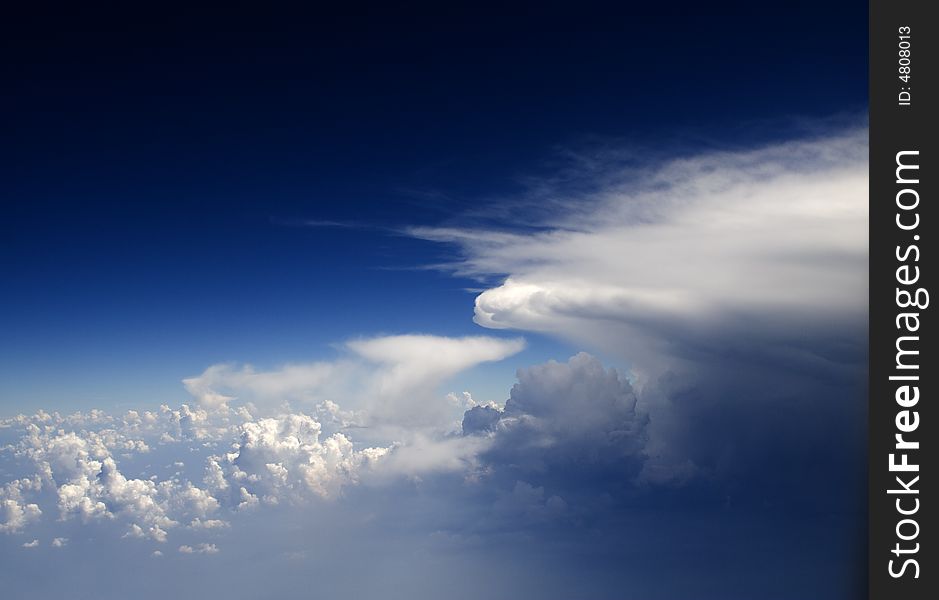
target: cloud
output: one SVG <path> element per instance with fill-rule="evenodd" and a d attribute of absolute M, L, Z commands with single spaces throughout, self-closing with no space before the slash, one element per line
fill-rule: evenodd
<path fill-rule="evenodd" d="M 201 543 L 195 546 L 181 545 L 178 549 L 178 551 L 183 554 L 217 554 L 219 551 L 218 547 L 214 544 L 205 543 Z"/>
<path fill-rule="evenodd" d="M 564 516 L 568 509 L 567 502 L 555 494 L 546 499 L 544 487 L 536 487 L 524 481 L 518 480 L 510 492 L 501 495 L 493 505 L 494 512 L 503 518 L 513 520 L 517 525 L 521 522 L 529 525 L 558 518 Z"/>
<path fill-rule="evenodd" d="M 468 438 L 453 434 L 442 435 L 419 432 L 411 432 L 399 443 L 394 445 L 382 460 L 382 468 L 365 474 L 366 480 L 382 482 L 394 478 L 402 476 L 416 477 L 449 472 L 465 473 L 473 470 L 480 453 L 490 445 L 490 440 L 478 438 Z"/>
<path fill-rule="evenodd" d="M 36 503 L 25 502 L 24 497 L 30 493 L 39 489 L 41 485 L 38 477 L 15 480 L 5 484 L 0 490 L 0 524 L 0 533 L 13 533 L 21 531 L 23 527 L 38 520 L 42 516 L 42 511 Z"/>
<path fill-rule="evenodd" d="M 236 431 L 238 441 L 229 452 L 209 459 L 205 483 L 215 495 L 228 495 L 230 503 L 246 508 L 256 503 L 255 499 L 271 504 L 292 500 L 299 500 L 310 494 L 325 498 L 336 497 L 344 485 L 356 484 L 359 472 L 372 466 L 388 452 L 388 448 L 369 448 L 355 450 L 351 441 L 341 432 L 320 440 L 321 425 L 314 418 L 303 414 L 288 414 L 273 418 L 266 418 L 241 424 Z"/>
<path fill-rule="evenodd" d="M 536 481 L 554 493 L 608 495 L 624 488 L 634 487 L 645 460 L 646 431 L 648 416 L 637 411 L 637 397 L 628 380 L 615 369 L 606 369 L 596 358 L 581 352 L 565 363 L 551 362 L 518 370 L 518 378 L 503 409 L 490 406 L 478 406 L 466 411 L 463 422 L 463 435 L 486 437 L 490 443 L 479 455 L 488 476 L 515 486 L 517 494 L 519 481 L 533 490 L 531 482 Z"/>
<path fill-rule="evenodd" d="M 338 500 L 350 488 L 366 482 L 371 486 L 391 485 L 403 478 L 471 470 L 478 453 L 488 442 L 447 433 L 427 431 L 404 432 L 402 439 L 383 446 L 364 446 L 340 431 L 326 435 L 316 417 L 299 412 L 278 412 L 271 416 L 256 416 L 243 407 L 219 406 L 210 411 L 182 406 L 175 410 L 165 406 L 158 411 L 129 411 L 119 418 L 99 411 L 64 416 L 42 412 L 3 421 L 9 429 L 19 428 L 19 439 L 1 449 L 2 470 L 20 470 L 25 476 L 0 487 L 0 533 L 16 534 L 35 526 L 52 526 L 54 514 L 58 523 L 77 522 L 86 527 L 117 527 L 121 538 L 147 540 L 160 544 L 189 532 L 218 533 L 229 529 L 236 516 L 286 506 L 313 507 Z M 52 547 L 63 547 L 67 540 L 58 536 Z M 346 412 L 334 404 L 328 414 Z"/>
<path fill-rule="evenodd" d="M 602 158 L 588 171 L 589 183 L 576 179 L 542 193 L 557 210 L 536 224 L 537 229 L 415 228 L 413 235 L 458 246 L 463 257 L 449 266 L 459 273 L 487 280 L 501 276 L 504 280 L 481 293 L 475 301 L 475 322 L 487 328 L 546 332 L 624 357 L 636 368 L 660 371 L 664 365 L 717 353 L 781 354 L 786 349 L 806 362 L 817 356 L 833 361 L 831 348 L 803 343 L 806 334 L 816 339 L 857 335 L 867 314 L 867 131 L 859 128 L 819 138 L 771 145 L 755 150 L 717 152 L 682 158 L 654 167 L 638 168 Z M 729 331 L 739 339 L 728 348 Z M 773 347 L 762 342 L 769 337 L 778 342 Z"/>
<path fill-rule="evenodd" d="M 410 427 L 439 425 L 449 418 L 448 406 L 438 398 L 438 386 L 457 373 L 482 363 L 502 360 L 522 350 L 526 343 L 521 339 L 503 339 L 481 336 L 454 338 L 426 335 L 398 335 L 349 341 L 344 347 L 352 356 L 329 362 L 289 365 L 270 371 L 257 371 L 252 366 L 212 365 L 199 376 L 185 379 L 184 384 L 202 408 L 215 409 L 237 397 L 242 400 L 278 405 L 286 401 L 318 405 L 318 410 L 328 410 L 333 398 L 341 398 L 345 406 L 354 409 L 344 415 L 332 415 L 348 425 L 387 424 Z"/>
<path fill-rule="evenodd" d="M 608 357 L 627 369 L 638 412 L 646 418 L 643 447 L 623 461 L 633 467 L 623 479 L 645 488 L 675 487 L 687 504 L 723 497 L 733 503 L 798 506 L 815 511 L 821 504 L 845 514 L 861 514 L 863 508 L 851 495 L 863 477 L 865 367 L 867 352 L 868 244 L 867 129 L 849 128 L 751 149 L 707 152 L 652 164 L 638 160 L 635 153 L 598 152 L 548 180 L 537 182 L 528 197 L 502 200 L 502 214 L 512 220 L 411 229 L 411 235 L 457 247 L 458 259 L 443 267 L 487 285 L 475 300 L 475 322 L 487 328 L 547 333 Z M 506 431 L 513 399 L 503 412 L 496 407 L 472 408 L 463 419 L 464 432 L 493 436 L 493 447 L 482 454 L 497 470 L 550 492 L 579 480 L 574 469 L 549 482 L 549 449 L 537 448 L 538 432 L 528 421 L 546 426 L 522 409 L 514 437 Z M 566 407 L 563 394 L 578 397 L 576 390 L 554 393 L 565 381 L 553 381 L 550 369 L 539 374 L 546 383 L 539 395 Z M 822 500 L 804 491 L 821 485 L 832 472 L 840 473 L 839 492 Z M 528 476 L 540 459 L 546 469 L 540 477 Z"/>
<path fill-rule="evenodd" d="M 14 466 L 30 474 L 0 487 L 0 532 L 16 533 L 39 521 L 46 511 L 39 508 L 42 502 L 53 504 L 61 521 L 77 520 L 83 523 L 122 523 L 125 537 L 165 542 L 172 531 L 189 522 L 189 529 L 206 531 L 226 528 L 227 522 L 212 515 L 236 512 L 257 506 L 336 498 L 344 486 L 355 485 L 361 472 L 372 468 L 391 448 L 356 448 L 342 432 L 322 437 L 320 423 L 304 413 L 285 413 L 270 417 L 255 417 L 243 409 L 219 408 L 210 412 L 184 405 L 174 411 L 164 406 L 157 412 L 128 411 L 123 417 L 112 417 L 99 412 L 66 416 L 41 412 L 31 417 L 21 416 L 6 422 L 21 427 L 20 439 L 2 450 Z M 167 475 L 148 475 L 140 466 L 140 458 L 155 452 L 170 458 Z M 191 456 L 195 450 L 203 454 L 203 470 L 185 477 L 181 456 Z M 56 548 L 65 544 L 65 538 L 57 538 Z M 126 474 L 127 468 L 138 471 L 133 477 Z"/>
<path fill-rule="evenodd" d="M 288 365 L 272 371 L 258 372 L 248 364 L 240 369 L 228 364 L 219 364 L 208 367 L 201 375 L 182 380 L 186 388 L 200 405 L 209 408 L 218 408 L 236 397 L 228 395 L 218 390 L 230 390 L 234 393 L 247 394 L 250 398 L 269 399 L 276 399 L 280 402 L 304 398 L 327 384 L 346 367 L 341 363 L 322 362 L 303 365 Z"/>
<path fill-rule="evenodd" d="M 210 519 L 202 520 L 197 517 L 190 523 L 189 527 L 195 530 L 202 529 L 209 530 L 226 528 L 230 527 L 230 523 L 217 519 Z"/>
<path fill-rule="evenodd" d="M 467 410 L 461 435 L 417 429 L 382 447 L 361 445 L 357 429 L 329 434 L 315 415 L 276 409 L 268 416 L 227 404 L 210 410 L 185 406 L 112 415 L 96 411 L 65 416 L 44 412 L 3 421 L 8 431 L 20 437 L 0 452 L 4 473 L 22 469 L 27 476 L 4 488 L 2 499 L 44 507 L 34 520 L 6 530 L 11 538 L 24 534 L 4 557 L 19 566 L 29 559 L 58 560 L 77 577 L 102 561 L 135 578 L 117 583 L 112 594 L 125 595 L 146 580 L 143 598 L 164 597 L 181 585 L 202 591 L 211 579 L 213 593 L 247 598 L 265 593 L 256 582 L 262 576 L 267 590 L 290 592 L 299 572 L 325 590 L 358 590 L 370 597 L 406 576 L 410 583 L 400 597 L 435 596 L 457 581 L 464 581 L 456 596 L 469 598 L 474 573 L 505 571 L 493 597 L 518 597 L 543 582 L 542 570 L 565 575 L 538 593 L 545 598 L 570 597 L 602 560 L 628 571 L 622 580 L 672 569 L 647 562 L 689 547 L 682 569 L 717 548 L 750 547 L 755 531 L 744 524 L 754 508 L 726 510 L 723 501 L 695 503 L 696 519 L 674 508 L 676 500 L 642 479 L 649 461 L 647 441 L 650 423 L 632 383 L 621 370 L 605 368 L 597 358 L 581 353 L 563 363 L 551 362 L 520 370 L 504 407 L 461 399 Z M 756 523 L 779 522 L 778 528 L 757 534 L 763 545 L 791 531 L 801 566 L 824 565 L 824 577 L 830 577 L 832 561 L 822 561 L 844 538 L 839 520 L 795 521 L 773 511 L 773 521 L 761 515 Z M 226 561 L 199 560 L 199 572 L 187 574 L 178 561 L 223 552 Z M 19 548 L 26 539 L 50 539 L 68 532 L 69 544 L 43 544 L 28 552 Z M 805 555 L 802 540 L 823 531 L 823 550 Z M 348 413 L 337 404 L 320 411 L 328 416 Z M 62 514 L 60 497 L 68 489 L 69 509 Z M 700 518 L 714 525 L 702 534 Z M 180 577 L 167 583 L 167 572 Z M 82 586 L 96 585 L 85 576 Z"/>
<path fill-rule="evenodd" d="M 353 488 L 377 497 L 406 481 L 441 487 L 444 496 L 460 495 L 465 481 L 474 487 L 494 485 L 494 511 L 507 519 L 524 515 L 534 523 L 566 513 L 564 473 L 593 471 L 635 477 L 642 460 L 645 418 L 636 412 L 636 398 L 629 382 L 618 371 L 606 369 L 594 358 L 582 353 L 563 364 L 553 362 L 519 371 L 519 379 L 503 409 L 494 404 L 478 405 L 468 393 L 462 398 L 467 410 L 462 434 L 440 430 L 393 430 L 402 436 L 382 446 L 364 446 L 352 436 L 358 429 L 327 434 L 315 415 L 281 411 L 262 417 L 245 408 L 221 404 L 210 409 L 162 406 L 158 411 L 128 411 L 119 417 L 98 411 L 65 415 L 42 412 L 5 421 L 6 426 L 19 429 L 20 438 L 4 448 L 4 457 L 27 475 L 6 484 L 0 498 L 8 508 L 0 526 L 8 534 L 39 524 L 44 515 L 57 515 L 59 523 L 75 522 L 87 527 L 116 527 L 122 538 L 159 544 L 195 534 L 221 535 L 242 515 L 265 514 L 286 507 L 318 508 L 341 499 Z M 508 350 L 476 339 L 467 358 L 457 343 L 436 348 L 451 369 Z M 381 360 L 389 349 L 379 346 L 366 349 L 374 360 Z M 335 403 L 320 412 L 332 416 L 347 413 Z M 425 359 L 419 350 L 393 364 Z M 473 416 L 481 413 L 492 416 L 483 427 Z M 65 537 L 56 537 L 53 547 L 64 547 Z M 202 546 L 186 543 L 195 554 Z M 448 367 L 433 367 L 434 375 Z"/>
<path fill-rule="evenodd" d="M 477 364 L 501 360 L 519 352 L 524 348 L 524 341 L 520 339 L 506 340 L 482 336 L 472 336 L 460 338 L 452 338 L 424 335 L 403 335 L 352 341 L 346 345 L 358 355 L 372 362 L 387 366 L 389 370 L 381 374 L 381 388 L 395 394 L 414 389 L 419 385 L 442 380 Z"/>
<path fill-rule="evenodd" d="M 455 374 L 481 363 L 501 360 L 519 352 L 526 346 L 522 339 L 501 339 L 479 336 L 454 338 L 420 335 L 406 335 L 349 342 L 348 347 L 359 356 L 380 366 L 369 384 L 373 400 L 368 405 L 372 415 L 385 421 L 398 422 L 406 421 L 409 425 L 425 425 L 437 422 L 444 418 L 446 405 L 440 402 L 428 403 L 427 393 Z"/>

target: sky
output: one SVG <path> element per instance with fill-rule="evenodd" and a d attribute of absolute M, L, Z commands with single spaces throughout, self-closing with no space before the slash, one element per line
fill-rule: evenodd
<path fill-rule="evenodd" d="M 80 597 L 262 597 L 279 594 L 403 598 L 855 598 L 863 589 L 867 279 L 867 7 L 829 1 L 770 8 L 671 6 L 660 11 L 565 4 L 277 14 L 238 5 L 223 14 L 195 8 L 172 14 L 22 16 L 3 37 L 0 264 L 0 584 L 14 597 L 51 597 L 76 588 Z"/>

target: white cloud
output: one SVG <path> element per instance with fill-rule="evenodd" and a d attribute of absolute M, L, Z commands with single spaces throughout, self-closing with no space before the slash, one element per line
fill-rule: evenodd
<path fill-rule="evenodd" d="M 209 408 L 216 408 L 234 399 L 235 395 L 228 395 L 219 390 L 230 390 L 234 394 L 246 394 L 254 398 L 268 399 L 273 398 L 281 402 L 292 399 L 301 399 L 326 385 L 334 378 L 347 370 L 347 365 L 340 361 L 335 363 L 325 362 L 297 365 L 288 365 L 272 371 L 259 372 L 249 365 L 240 368 L 227 364 L 210 365 L 200 376 L 183 379 L 184 386 L 196 399 L 200 405 Z"/>
<path fill-rule="evenodd" d="M 203 530 L 222 529 L 230 527 L 230 523 L 217 519 L 209 519 L 203 520 L 196 517 L 190 524 L 190 528 L 198 530 Z"/>
<path fill-rule="evenodd" d="M 394 395 L 429 383 L 434 384 L 463 370 L 481 363 L 501 360 L 524 349 L 524 341 L 520 339 L 506 340 L 482 336 L 455 338 L 425 335 L 401 335 L 353 341 L 347 344 L 356 354 L 370 361 L 387 366 L 389 370 L 380 374 L 380 387 Z"/>
<path fill-rule="evenodd" d="M 590 186 L 553 190 L 548 197 L 563 213 L 541 223 L 542 230 L 521 232 L 446 228 L 413 229 L 415 236 L 459 245 L 464 258 L 452 267 L 463 274 L 485 278 L 507 276 L 502 283 L 480 293 L 475 302 L 475 321 L 488 328 L 527 330 L 551 333 L 616 354 L 646 369 L 665 354 L 671 362 L 685 352 L 723 352 L 711 342 L 726 342 L 728 330 L 744 340 L 770 337 L 795 345 L 806 330 L 813 336 L 857 331 L 867 312 L 867 132 L 860 129 L 823 138 L 780 144 L 752 151 L 718 152 L 673 161 L 661 167 L 637 171 L 612 164 L 592 168 Z"/>
<path fill-rule="evenodd" d="M 36 548 L 38 547 L 40 543 L 38 539 L 33 539 L 32 541 L 28 542 L 22 544 L 22 547 L 27 549 Z"/>
<path fill-rule="evenodd" d="M 187 554 L 215 554 L 219 552 L 218 548 L 215 544 L 201 543 L 195 546 L 185 545 L 181 545 L 178 549 L 180 553 Z"/>
<path fill-rule="evenodd" d="M 421 335 L 404 335 L 353 341 L 347 346 L 359 356 L 380 366 L 370 383 L 370 400 L 366 407 L 373 417 L 385 422 L 404 423 L 408 425 L 426 425 L 442 421 L 447 406 L 433 395 L 440 384 L 459 372 L 481 363 L 501 360 L 521 351 L 526 346 L 522 339 L 505 340 L 482 336 L 455 338 Z"/>
<path fill-rule="evenodd" d="M 230 518 L 241 512 L 267 510 L 280 505 L 303 506 L 338 499 L 346 488 L 357 485 L 365 478 L 376 485 L 407 476 L 466 469 L 483 442 L 455 436 L 441 437 L 431 432 L 398 430 L 403 439 L 383 446 L 357 446 L 346 433 L 323 434 L 323 425 L 313 416 L 298 412 L 280 412 L 268 417 L 256 417 L 240 408 L 220 404 L 209 411 L 182 406 L 175 410 L 165 406 L 158 411 L 130 412 L 120 418 L 97 413 L 93 419 L 42 412 L 10 421 L 9 427 L 20 427 L 20 439 L 5 448 L 3 468 L 24 469 L 28 476 L 6 483 L 0 490 L 0 533 L 17 533 L 40 522 L 47 512 L 56 513 L 60 521 L 76 520 L 89 526 L 114 524 L 123 529 L 123 538 L 167 542 L 176 530 L 215 532 L 230 528 Z M 138 459 L 158 453 L 165 474 L 144 472 Z M 324 414 L 337 418 L 350 414 L 334 404 L 322 406 Z M 179 456 L 200 456 L 202 467 L 189 470 Z M 67 539 L 57 537 L 52 546 L 62 547 Z"/>
<path fill-rule="evenodd" d="M 258 371 L 249 365 L 239 368 L 229 365 L 213 365 L 198 376 L 185 379 L 184 384 L 204 409 L 215 410 L 236 398 L 268 404 L 291 402 L 313 406 L 344 426 L 361 425 L 438 426 L 448 419 L 447 405 L 438 396 L 438 386 L 457 373 L 482 363 L 501 360 L 521 351 L 526 343 L 521 339 L 502 339 L 480 336 L 456 338 L 427 335 L 399 335 L 349 341 L 344 347 L 352 356 L 329 362 L 289 365 L 269 371 Z M 343 414 L 335 413 L 333 398 L 342 398 L 347 409 Z"/>
<path fill-rule="evenodd" d="M 467 471 L 472 469 L 480 452 L 489 447 L 490 441 L 486 439 L 464 437 L 453 435 L 442 437 L 429 435 L 419 432 L 413 432 L 404 443 L 396 444 L 384 455 L 382 468 L 366 474 L 369 480 L 382 480 L 402 476 L 417 476 L 435 473 Z"/>
<path fill-rule="evenodd" d="M 346 347 L 351 356 L 333 362 L 289 366 L 266 372 L 217 364 L 184 383 L 200 404 L 112 415 L 97 410 L 64 416 L 43 411 L 2 421 L 5 427 L 21 430 L 20 440 L 6 448 L 28 475 L 0 487 L 0 532 L 15 533 L 41 520 L 49 499 L 60 519 L 92 524 L 118 523 L 125 538 L 166 542 L 176 529 L 217 530 L 229 526 L 227 516 L 278 505 L 334 500 L 365 477 L 378 484 L 400 477 L 466 469 L 486 441 L 441 433 L 454 422 L 446 411 L 462 411 L 448 403 L 436 387 L 452 375 L 482 362 L 500 360 L 521 350 L 525 342 L 484 337 L 449 338 L 423 335 L 405 335 L 350 341 Z M 358 409 L 347 410 L 321 394 L 350 391 Z M 156 453 L 166 472 L 142 471 L 136 458 Z M 285 401 L 307 402 L 313 414 L 295 411 L 286 406 Z M 262 411 L 250 404 L 234 405 L 235 395 L 261 402 Z"/>
<path fill-rule="evenodd" d="M 312 497 L 333 499 L 344 486 L 356 484 L 360 471 L 371 468 L 389 449 L 385 448 L 354 449 L 351 441 L 341 433 L 322 438 L 320 423 L 306 414 L 292 413 L 257 419 L 245 412 L 225 406 L 209 412 L 184 405 L 175 410 L 163 406 L 159 412 L 131 413 L 123 418 L 76 419 L 42 412 L 15 420 L 23 430 L 19 440 L 7 448 L 9 455 L 33 472 L 27 477 L 9 482 L 0 489 L 0 532 L 15 533 L 40 520 L 43 514 L 38 499 L 44 494 L 55 502 L 61 520 L 77 519 L 85 523 L 118 521 L 126 526 L 124 537 L 166 542 L 170 531 L 187 521 L 192 529 L 219 529 L 228 524 L 212 514 L 263 503 L 300 502 Z M 119 448 L 127 458 L 151 453 L 147 439 L 158 451 L 189 452 L 193 442 L 228 445 L 228 451 L 206 456 L 204 475 L 194 481 L 181 476 L 181 461 L 170 461 L 172 476 L 128 477 L 113 452 Z"/>
<path fill-rule="evenodd" d="M 272 505 L 287 500 L 297 500 L 310 494 L 323 498 L 334 498 L 344 486 L 356 484 L 360 470 L 370 468 L 387 452 L 387 448 L 369 448 L 355 450 L 351 441 L 341 432 L 320 440 L 321 424 L 312 417 L 302 414 L 287 414 L 272 418 L 266 418 L 241 424 L 236 430 L 237 441 L 230 452 L 209 458 L 209 475 L 206 481 L 213 493 L 217 495 L 237 490 L 235 501 L 248 507 L 262 501 Z"/>
<path fill-rule="evenodd" d="M 21 531 L 24 526 L 39 520 L 43 513 L 37 504 L 24 501 L 25 496 L 40 489 L 41 485 L 38 475 L 32 478 L 25 478 L 6 483 L 0 490 L 0 518 L 0 533 L 15 533 Z"/>

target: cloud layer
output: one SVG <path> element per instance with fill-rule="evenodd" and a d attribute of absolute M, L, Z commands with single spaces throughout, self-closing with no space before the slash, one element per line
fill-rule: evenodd
<path fill-rule="evenodd" d="M 202 531 L 226 527 L 225 515 L 267 504 L 303 501 L 312 498 L 335 498 L 345 485 L 354 485 L 359 475 L 387 452 L 389 448 L 364 448 L 357 451 L 342 433 L 321 437 L 321 425 L 312 417 L 299 413 L 257 419 L 246 410 L 220 409 L 212 412 L 183 405 L 177 410 L 165 406 L 156 412 L 131 411 L 117 418 L 101 413 L 64 416 L 43 413 L 7 420 L 4 426 L 21 430 L 19 440 L 2 448 L 5 458 L 32 475 L 7 484 L 0 493 L 6 515 L 0 523 L 3 532 L 18 533 L 48 512 L 65 521 L 120 523 L 124 536 L 165 542 L 170 531 L 179 528 Z M 204 463 L 188 476 L 184 472 L 185 462 L 195 459 Z M 173 460 L 162 469 L 140 461 L 158 459 Z"/>
<path fill-rule="evenodd" d="M 361 477 L 371 475 L 376 482 L 465 468 L 484 444 L 449 432 L 445 413 L 454 409 L 435 389 L 452 375 L 481 362 L 499 360 L 520 351 L 525 342 L 484 337 L 449 338 L 409 335 L 357 340 L 346 345 L 355 356 L 332 362 L 289 366 L 271 371 L 216 365 L 184 383 L 197 405 L 163 406 L 157 411 L 130 411 L 117 417 L 97 410 L 65 416 L 43 412 L 2 421 L 3 429 L 20 432 L 16 439 L 1 448 L 12 469 L 29 475 L 5 483 L 0 492 L 0 532 L 16 534 L 53 512 L 61 520 L 120 523 L 125 537 L 148 538 L 162 544 L 174 528 L 203 533 L 226 528 L 231 514 L 284 504 L 295 505 L 338 498 L 346 487 L 357 485 Z M 346 410 L 324 396 L 342 389 L 358 395 L 359 410 Z M 180 553 L 215 553 L 215 546 L 182 545 Z M 151 464 L 140 465 L 156 454 L 169 463 L 162 473 Z M 291 409 L 284 403 L 290 400 L 307 404 L 310 414 Z M 384 436 L 384 445 L 374 446 L 361 441 Z M 359 431 L 355 445 L 348 434 Z M 236 398 L 243 395 L 252 402 L 242 403 Z M 195 459 L 194 469 L 185 467 Z"/>
<path fill-rule="evenodd" d="M 714 482 L 713 491 L 737 502 L 820 503 L 798 490 L 825 477 L 826 469 L 844 472 L 844 489 L 854 490 L 863 468 L 868 259 L 867 130 L 852 128 L 748 150 L 710 152 L 653 165 L 637 164 L 634 154 L 594 153 L 560 177 L 535 184 L 530 197 L 501 203 L 505 221 L 485 226 L 412 229 L 415 236 L 456 246 L 461 255 L 446 268 L 489 284 L 475 300 L 475 321 L 486 328 L 546 332 L 627 365 L 640 411 L 649 418 L 641 480 L 662 485 L 704 480 Z M 492 427 L 506 417 L 481 408 L 463 422 L 470 429 Z M 861 508 L 843 493 L 831 503 L 843 502 L 848 513 Z"/>

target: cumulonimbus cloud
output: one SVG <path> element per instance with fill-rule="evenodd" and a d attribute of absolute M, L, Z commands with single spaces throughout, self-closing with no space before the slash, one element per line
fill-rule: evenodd
<path fill-rule="evenodd" d="M 753 497 L 796 497 L 801 481 L 762 474 L 801 471 L 807 481 L 837 467 L 804 466 L 805 455 L 826 444 L 838 446 L 827 461 L 855 477 L 863 443 L 863 375 L 866 353 L 868 238 L 867 129 L 855 127 L 745 150 L 706 152 L 645 167 L 602 153 L 555 180 L 540 183 L 531 197 L 502 202 L 503 222 L 489 220 L 487 225 L 414 228 L 411 235 L 458 247 L 460 257 L 443 267 L 488 285 L 475 299 L 475 322 L 490 329 L 544 332 L 614 358 L 628 368 L 640 409 L 649 417 L 642 481 L 674 484 L 698 473 L 726 483 L 751 478 Z M 463 426 L 474 430 L 503 422 L 507 416 L 491 408 L 469 412 Z M 539 201 L 550 210 L 531 210 Z"/>

